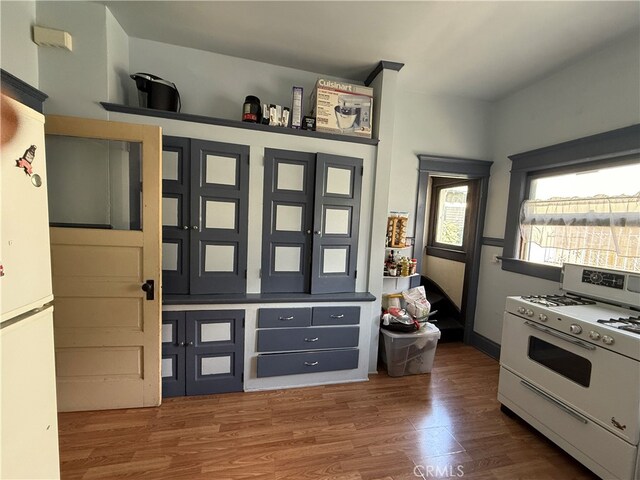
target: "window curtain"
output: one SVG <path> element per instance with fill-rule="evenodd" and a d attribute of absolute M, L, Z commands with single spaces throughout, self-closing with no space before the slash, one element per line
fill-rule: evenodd
<path fill-rule="evenodd" d="M 527 200 L 522 204 L 520 214 L 520 231 L 523 240 L 547 248 L 567 250 L 599 250 L 610 251 L 624 257 L 640 257 L 640 192 L 634 195 L 610 196 L 602 195 L 580 198 L 554 198 L 547 200 Z"/>

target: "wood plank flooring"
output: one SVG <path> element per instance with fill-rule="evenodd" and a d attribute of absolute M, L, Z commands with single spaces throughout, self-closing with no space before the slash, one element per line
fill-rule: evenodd
<path fill-rule="evenodd" d="M 438 478 L 467 478 L 492 480 L 531 479 L 592 479 L 597 477 L 521 421 L 509 418 L 501 412 L 497 401 L 498 363 L 471 347 L 458 344 L 439 344 L 431 374 L 391 378 L 383 371 L 366 382 L 265 392 L 243 393 L 166 399 L 161 407 L 93 412 L 61 413 L 59 419 L 62 479 L 205 479 L 218 480 L 235 479 L 276 480 L 287 479 L 398 480 Z"/>

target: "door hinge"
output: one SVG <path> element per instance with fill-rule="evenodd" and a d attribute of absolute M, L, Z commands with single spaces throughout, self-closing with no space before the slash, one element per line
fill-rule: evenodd
<path fill-rule="evenodd" d="M 242 373 L 241 376 L 241 382 L 244 382 L 244 373 Z"/>
<path fill-rule="evenodd" d="M 363 165 L 360 170 L 361 176 L 363 176 L 364 169 Z"/>
<path fill-rule="evenodd" d="M 356 269 L 355 271 L 354 278 L 357 278 L 357 274 L 358 272 Z"/>
<path fill-rule="evenodd" d="M 242 328 L 245 328 L 245 318 L 243 318 L 242 321 Z"/>
<path fill-rule="evenodd" d="M 262 271 L 260 268 L 258 274 L 259 272 L 259 278 L 262 278 Z"/>
<path fill-rule="evenodd" d="M 245 268 L 244 274 L 244 278 L 247 279 L 247 271 Z"/>

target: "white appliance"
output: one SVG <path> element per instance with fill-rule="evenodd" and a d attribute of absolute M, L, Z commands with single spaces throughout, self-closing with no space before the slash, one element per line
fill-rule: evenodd
<path fill-rule="evenodd" d="M 503 405 L 526 421 L 603 479 L 640 480 L 640 458 L 639 453 L 640 421 L 640 274 L 567 264 L 563 268 L 562 295 L 540 295 L 507 297 L 505 310 L 501 350 L 498 399 Z"/>
<path fill-rule="evenodd" d="M 8 98 L 9 103 L 18 113 L 19 124 L 15 137 L 1 148 L 0 155 L 0 440 L 0 478 L 15 479 L 60 478 L 59 463 L 55 365 L 53 335 L 53 317 L 51 271 L 44 133 L 44 116 L 18 102 Z"/>

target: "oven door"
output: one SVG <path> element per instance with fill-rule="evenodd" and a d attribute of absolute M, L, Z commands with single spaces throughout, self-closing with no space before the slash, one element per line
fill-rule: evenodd
<path fill-rule="evenodd" d="M 633 445 L 638 445 L 639 435 L 640 375 L 640 362 L 580 340 L 564 333 L 509 313 L 505 312 L 501 350 L 501 365 L 516 374 L 541 391 L 541 395 L 549 394 L 602 426 Z"/>

